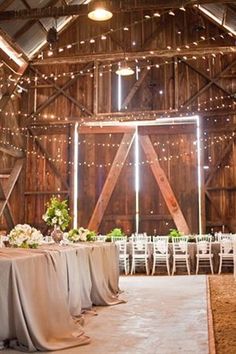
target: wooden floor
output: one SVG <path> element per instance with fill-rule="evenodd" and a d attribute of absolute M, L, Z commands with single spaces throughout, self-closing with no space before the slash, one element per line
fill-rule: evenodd
<path fill-rule="evenodd" d="M 89 315 L 85 319 L 85 331 L 92 339 L 91 344 L 87 346 L 72 348 L 52 353 L 65 354 L 167 354 L 208 354 L 208 339 L 206 285 L 206 279 L 204 275 L 197 276 L 160 276 L 135 276 L 121 277 L 120 282 L 120 287 L 125 291 L 121 296 L 127 300 L 127 303 L 111 307 L 97 308 L 98 317 Z M 12 354 L 18 353 L 13 350 L 3 350 L 1 354 Z"/>

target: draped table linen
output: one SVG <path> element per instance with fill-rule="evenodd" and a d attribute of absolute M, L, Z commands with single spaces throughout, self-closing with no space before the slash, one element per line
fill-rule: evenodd
<path fill-rule="evenodd" d="M 91 341 L 85 334 L 78 321 L 72 319 L 80 316 L 83 309 L 89 309 L 94 305 L 114 305 L 123 301 L 118 298 L 118 280 L 119 276 L 117 247 L 113 244 L 86 244 L 70 245 L 72 246 L 46 245 L 36 249 L 0 248 L 0 341 L 10 340 L 10 346 L 26 351 L 34 351 L 57 350 L 87 344 Z"/>

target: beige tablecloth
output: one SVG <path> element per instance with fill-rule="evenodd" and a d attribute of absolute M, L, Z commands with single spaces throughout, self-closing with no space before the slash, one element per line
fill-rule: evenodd
<path fill-rule="evenodd" d="M 0 341 L 10 340 L 11 346 L 26 351 L 32 351 L 57 350 L 89 343 L 90 339 L 85 335 L 81 325 L 73 319 L 80 315 L 83 309 L 91 308 L 92 304 L 97 305 L 112 305 L 122 302 L 118 298 L 118 280 L 119 276 L 117 247 L 113 244 L 103 244 L 80 244 L 76 246 L 62 246 L 54 245 L 41 247 L 35 250 L 8 248 L 0 248 Z"/>

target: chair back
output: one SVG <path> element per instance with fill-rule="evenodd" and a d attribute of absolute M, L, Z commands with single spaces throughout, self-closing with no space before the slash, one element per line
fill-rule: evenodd
<path fill-rule="evenodd" d="M 153 253 L 157 255 L 159 254 L 163 255 L 167 255 L 168 254 L 168 250 L 169 240 L 168 236 L 153 236 Z"/>
<path fill-rule="evenodd" d="M 220 241 L 220 253 L 224 254 L 228 254 L 233 253 L 233 240 L 231 236 L 226 238 L 221 238 Z"/>
<path fill-rule="evenodd" d="M 211 252 L 211 246 L 212 236 L 208 235 L 199 235 L 196 237 L 197 249 L 197 254 L 210 254 Z"/>
<path fill-rule="evenodd" d="M 95 237 L 95 241 L 100 242 L 105 242 L 107 237 L 106 235 L 98 235 Z"/>
<path fill-rule="evenodd" d="M 133 234 L 130 239 L 135 242 L 139 241 L 150 242 L 151 242 L 151 238 L 152 240 L 151 236 L 147 236 L 147 234 L 146 233 L 142 233 L 140 234 Z"/>
<path fill-rule="evenodd" d="M 118 244 L 119 250 L 119 254 L 125 256 L 126 256 L 128 252 L 127 251 L 127 242 L 125 239 L 123 240 L 116 241 L 117 246 Z"/>
<path fill-rule="evenodd" d="M 172 237 L 173 253 L 174 257 L 176 255 L 187 255 L 188 251 L 188 236 L 183 236 L 179 237 Z"/>
<path fill-rule="evenodd" d="M 147 243 L 148 242 L 141 240 L 137 240 L 139 241 L 132 241 L 132 255 L 135 256 L 146 256 L 148 252 Z"/>
<path fill-rule="evenodd" d="M 112 236 L 111 239 L 112 242 L 114 242 L 127 241 L 127 236 Z"/>
<path fill-rule="evenodd" d="M 231 240 L 232 236 L 232 235 L 228 233 L 226 234 L 218 233 L 218 239 L 219 243 L 221 240 L 226 239 Z"/>

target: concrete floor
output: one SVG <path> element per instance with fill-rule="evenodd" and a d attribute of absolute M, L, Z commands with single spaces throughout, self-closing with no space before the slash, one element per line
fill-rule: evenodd
<path fill-rule="evenodd" d="M 120 286 L 125 292 L 121 296 L 127 300 L 127 303 L 111 307 L 97 308 L 98 317 L 89 315 L 85 319 L 85 331 L 92 339 L 91 344 L 81 347 L 72 348 L 50 353 L 59 354 L 153 354 L 208 354 L 207 304 L 206 295 L 206 279 L 204 275 L 197 276 L 163 276 L 159 277 L 135 276 L 121 277 L 120 282 Z M 15 354 L 20 352 L 12 350 L 3 350 L 0 354 Z"/>

